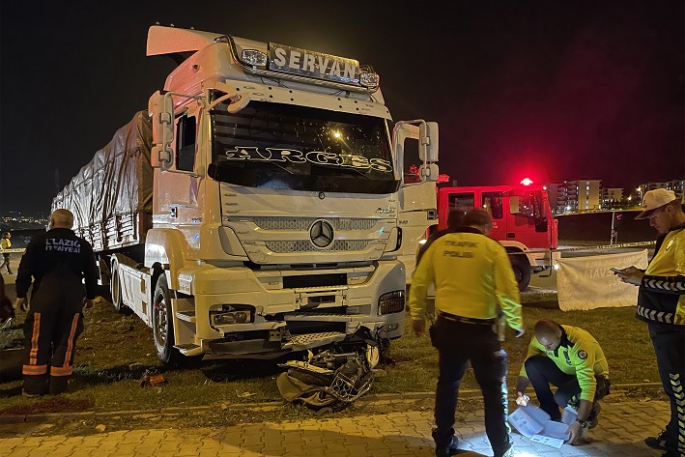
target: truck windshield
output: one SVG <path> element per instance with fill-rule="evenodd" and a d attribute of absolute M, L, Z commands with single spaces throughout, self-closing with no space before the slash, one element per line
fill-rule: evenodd
<path fill-rule="evenodd" d="M 398 189 L 400 183 L 394 173 L 387 121 L 381 118 L 344 113 L 306 107 L 273 103 L 253 102 L 236 114 L 227 113 L 225 103 L 212 111 L 212 163 L 209 168 L 209 175 L 214 179 L 246 186 L 282 189 L 367 193 L 391 193 Z"/>

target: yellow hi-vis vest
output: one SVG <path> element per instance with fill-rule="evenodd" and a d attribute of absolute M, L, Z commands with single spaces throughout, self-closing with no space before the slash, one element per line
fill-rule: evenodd
<path fill-rule="evenodd" d="M 503 246 L 496 241 L 481 234 L 474 229 L 464 227 L 457 232 L 447 234 L 435 240 L 423 255 L 413 275 L 409 301 L 410 315 L 413 320 L 420 320 L 424 318 L 426 305 L 425 300 L 427 291 L 431 283 L 435 285 L 435 310 L 473 319 L 492 319 L 497 317 L 497 307 L 501 308 L 511 328 L 522 329 L 521 308 L 518 289 L 509 258 Z"/>
<path fill-rule="evenodd" d="M 645 272 L 639 289 L 637 313 L 636 317 L 644 321 L 670 325 L 685 325 L 685 227 L 678 226 L 667 233 L 660 244 L 658 244 L 658 249 Z"/>

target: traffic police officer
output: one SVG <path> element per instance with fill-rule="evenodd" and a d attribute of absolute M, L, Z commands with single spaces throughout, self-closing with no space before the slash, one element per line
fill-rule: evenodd
<path fill-rule="evenodd" d="M 414 332 L 418 335 L 425 333 L 425 299 L 428 287 L 434 283 L 436 291 L 435 304 L 437 320 L 430 330 L 432 344 L 439 350 L 439 375 L 436 394 L 435 413 L 436 427 L 433 431 L 437 457 L 448 456 L 458 452 L 458 441 L 453 427 L 460 383 L 470 360 L 483 393 L 486 413 L 486 431 L 496 457 L 509 456 L 513 451 L 507 423 L 506 374 L 506 356 L 497 337 L 495 325 L 499 305 L 510 327 L 516 329 L 519 337 L 523 332 L 519 293 L 510 261 L 503 246 L 486 236 L 492 226 L 491 218 L 485 210 L 473 209 L 464 216 L 461 227 L 434 240 L 424 254 L 413 276 L 409 304 Z"/>
<path fill-rule="evenodd" d="M 65 392 L 71 374 L 76 339 L 83 329 L 82 316 L 82 306 L 91 307 L 97 289 L 97 270 L 92 247 L 87 241 L 76 236 L 71 229 L 73 225 L 73 213 L 60 208 L 51 214 L 49 231 L 32 238 L 21 260 L 16 281 L 16 307 L 27 308 L 27 293 L 33 279 L 30 309 L 24 325 L 27 353 L 22 371 L 24 379 L 23 393 L 28 396 L 37 396 L 48 392 L 53 395 Z"/>
<path fill-rule="evenodd" d="M 600 346 L 593 336 L 583 329 L 562 325 L 550 320 L 543 319 L 535 324 L 535 334 L 530 343 L 526 359 L 520 373 L 517 385 L 518 398 L 524 398 L 526 387 L 532 383 L 542 410 L 548 413 L 553 421 L 561 421 L 560 407 L 564 408 L 571 402 L 577 405 L 578 416 L 576 422 L 570 426 L 567 432 L 570 436 L 569 443 L 576 444 L 583 435 L 583 429 L 594 428 L 597 423 L 597 416 L 600 410 L 598 401 L 609 393 L 609 370 L 607 361 Z M 553 396 L 550 383 L 559 387 Z"/>
<path fill-rule="evenodd" d="M 655 252 L 646 270 L 641 270 L 632 266 L 617 273 L 623 281 L 639 286 L 636 317 L 641 320 L 647 322 L 650 337 L 654 347 L 660 376 L 664 390 L 669 398 L 671 406 L 671 419 L 665 429 L 656 437 L 647 438 L 644 442 L 651 447 L 668 451 L 662 456 L 667 457 L 685 456 L 685 238 L 685 214 L 680 200 L 676 198 L 674 192 L 663 188 L 647 191 L 643 199 L 642 211 L 635 219 L 648 219 L 650 224 L 660 233 L 656 243 Z"/>

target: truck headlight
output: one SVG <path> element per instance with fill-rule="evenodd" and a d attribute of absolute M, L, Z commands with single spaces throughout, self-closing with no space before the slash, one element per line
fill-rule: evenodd
<path fill-rule="evenodd" d="M 221 310 L 214 310 L 210 311 L 210 315 L 211 323 L 216 326 L 235 324 L 249 323 L 253 321 L 253 313 L 251 309 L 241 309 L 244 307 L 237 308 L 230 305 L 223 305 Z"/>
<path fill-rule="evenodd" d="M 370 89 L 376 89 L 379 85 L 379 80 L 380 78 L 378 74 L 373 72 L 367 71 L 363 71 L 360 75 L 360 83 L 361 85 Z"/>
<path fill-rule="evenodd" d="M 244 49 L 241 54 L 241 60 L 245 63 L 252 66 L 261 67 L 266 67 L 267 61 L 267 55 L 263 52 L 258 50 L 252 49 Z"/>
<path fill-rule="evenodd" d="M 386 314 L 403 312 L 405 309 L 405 290 L 398 290 L 381 295 L 379 299 L 379 315 L 384 315 Z"/>

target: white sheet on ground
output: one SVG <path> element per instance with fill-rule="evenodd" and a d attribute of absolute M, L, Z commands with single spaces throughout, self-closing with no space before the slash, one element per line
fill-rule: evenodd
<path fill-rule="evenodd" d="M 569 437 L 566 431 L 569 425 L 575 421 L 576 416 L 574 411 L 567 408 L 562 417 L 563 422 L 552 421 L 549 415 L 541 409 L 533 405 L 529 405 L 516 409 L 508 418 L 509 423 L 524 436 L 534 442 L 548 445 L 559 449 Z"/>

